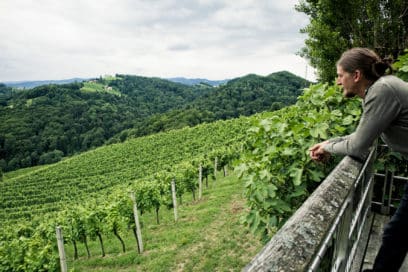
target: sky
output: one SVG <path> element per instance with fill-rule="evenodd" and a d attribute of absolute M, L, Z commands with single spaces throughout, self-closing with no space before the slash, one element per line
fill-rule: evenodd
<path fill-rule="evenodd" d="M 285 70 L 307 79 L 315 80 L 314 71 L 305 60 L 297 54 L 304 45 L 305 35 L 299 31 L 309 23 L 305 14 L 297 12 L 294 7 L 298 0 L 275 1 L 271 0 L 0 0 L 0 82 L 31 80 L 57 80 L 77 77 L 85 78 L 119 74 L 124 74 L 166 78 L 176 77 L 203 78 L 214 80 L 231 79 L 249 74 L 268 75 L 272 73 Z"/>

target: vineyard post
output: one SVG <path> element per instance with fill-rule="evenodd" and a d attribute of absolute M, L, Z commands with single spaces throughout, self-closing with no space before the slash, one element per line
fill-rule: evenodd
<path fill-rule="evenodd" d="M 172 197 L 173 201 L 174 215 L 174 216 L 176 223 L 178 219 L 177 208 L 177 201 L 176 194 L 175 181 L 173 178 L 171 182 Z"/>
<path fill-rule="evenodd" d="M 138 247 L 139 253 L 143 253 L 143 244 L 142 237 L 139 220 L 137 206 L 135 194 L 134 192 L 131 192 L 131 198 L 133 202 L 133 209 L 134 217 L 136 228 L 136 234 L 138 243 Z"/>
<path fill-rule="evenodd" d="M 216 179 L 217 167 L 218 159 L 219 158 L 215 157 L 214 166 L 214 182 Z"/>
<path fill-rule="evenodd" d="M 61 272 L 66 272 L 68 271 L 67 267 L 66 258 L 64 247 L 64 242 L 61 228 L 62 227 L 58 226 L 56 228 L 56 234 L 58 247 L 59 255 L 60 260 Z"/>
<path fill-rule="evenodd" d="M 199 183 L 199 195 L 198 199 L 200 200 L 202 197 L 202 165 L 200 162 L 199 169 L 199 181 L 198 179 Z"/>

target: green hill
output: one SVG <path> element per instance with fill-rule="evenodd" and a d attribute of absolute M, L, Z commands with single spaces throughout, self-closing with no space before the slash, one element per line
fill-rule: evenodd
<path fill-rule="evenodd" d="M 15 90 L 0 84 L 0 168 L 5 171 L 55 162 L 62 158 L 100 146 L 106 143 L 121 142 L 130 137 L 136 137 L 222 119 L 227 119 L 278 108 L 293 103 L 305 85 L 306 81 L 287 72 L 281 72 L 265 77 L 250 75 L 232 80 L 228 84 L 217 87 L 212 87 L 204 84 L 189 86 L 157 78 L 122 75 L 63 85 L 46 85 L 28 90 Z"/>
<path fill-rule="evenodd" d="M 276 110 L 288 105 L 296 103 L 296 99 L 302 93 L 302 89 L 308 86 L 309 82 L 288 72 L 278 72 L 267 76 L 260 76 L 252 74 L 239 78 L 231 80 L 226 84 L 219 87 L 217 91 L 206 94 L 198 98 L 193 103 L 198 109 L 210 111 L 214 114 L 216 119 L 222 119 L 235 118 L 243 115 L 248 116 L 258 112 Z"/>

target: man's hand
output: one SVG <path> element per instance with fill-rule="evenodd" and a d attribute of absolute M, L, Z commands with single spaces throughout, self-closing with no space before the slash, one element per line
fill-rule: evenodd
<path fill-rule="evenodd" d="M 324 150 L 323 148 L 328 142 L 329 141 L 324 141 L 326 142 L 323 142 L 316 144 L 309 149 L 309 153 L 312 160 L 319 162 L 323 162 L 327 161 L 330 157 L 330 153 Z"/>

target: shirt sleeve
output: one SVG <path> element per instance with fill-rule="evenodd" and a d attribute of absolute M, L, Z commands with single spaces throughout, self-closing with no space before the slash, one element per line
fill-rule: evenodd
<path fill-rule="evenodd" d="M 392 88 L 383 83 L 379 83 L 374 86 L 368 91 L 364 101 L 363 113 L 355 132 L 347 136 L 333 139 L 328 141 L 328 143 L 322 148 L 330 153 L 340 155 L 348 155 L 362 159 L 367 155 L 370 147 L 373 143 L 375 139 L 379 137 L 381 133 L 385 130 L 398 115 L 401 109 L 400 103 Z"/>

